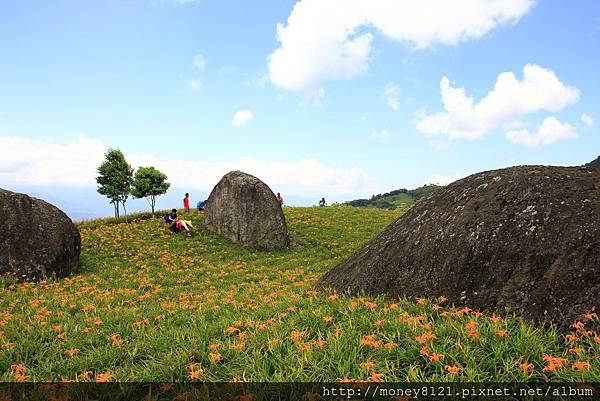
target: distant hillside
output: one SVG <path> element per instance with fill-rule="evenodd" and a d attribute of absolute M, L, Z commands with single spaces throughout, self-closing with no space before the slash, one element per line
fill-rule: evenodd
<path fill-rule="evenodd" d="M 403 188 L 382 194 L 374 195 L 369 199 L 359 199 L 346 202 L 346 204 L 357 207 L 370 207 L 386 209 L 394 209 L 407 210 L 420 200 L 425 198 L 443 186 L 431 184 L 408 190 Z"/>

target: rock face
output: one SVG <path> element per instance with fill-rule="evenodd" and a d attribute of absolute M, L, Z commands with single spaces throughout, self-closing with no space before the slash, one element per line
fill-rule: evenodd
<path fill-rule="evenodd" d="M 585 166 L 590 167 L 600 167 L 600 157 L 599 155 L 596 159 L 586 164 Z"/>
<path fill-rule="evenodd" d="M 203 223 L 210 230 L 237 243 L 257 249 L 270 251 L 287 247 L 289 243 L 287 227 L 282 209 L 274 194 L 268 186 L 256 177 L 239 171 L 234 171 L 225 175 L 213 189 L 205 205 L 205 213 Z"/>
<path fill-rule="evenodd" d="M 600 169 L 585 167 L 521 166 L 475 174 L 442 188 L 412 208 L 351 257 L 327 273 L 318 283 L 318 287 L 356 294 L 362 291 L 373 294 L 385 293 L 393 297 L 428 297 L 447 296 L 452 303 L 478 309 L 520 310 L 529 321 L 557 323 L 562 328 L 583 313 L 600 309 Z"/>
<path fill-rule="evenodd" d="M 81 245 L 80 233 L 70 219 L 58 208 L 42 200 L 32 198 L 24 194 L 16 193 L 0 189 L 0 274 L 9 274 L 21 281 L 37 280 L 48 277 L 63 278 L 78 270 Z"/>

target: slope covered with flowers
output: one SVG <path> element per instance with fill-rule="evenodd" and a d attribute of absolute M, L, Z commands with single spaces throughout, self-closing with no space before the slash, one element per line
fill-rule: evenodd
<path fill-rule="evenodd" d="M 524 324 L 511 315 L 501 317 L 464 308 L 452 308 L 442 299 L 387 300 L 382 297 L 352 297 L 315 293 L 313 285 L 322 274 L 351 254 L 397 217 L 399 212 L 346 207 L 284 209 L 290 230 L 300 236 L 302 248 L 269 253 L 253 251 L 231 243 L 201 228 L 192 237 L 169 234 L 160 219 L 117 224 L 109 220 L 87 222 L 80 225 L 83 241 L 82 272 L 66 280 L 18 284 L 7 278 L 0 279 L 0 381 L 252 381 L 518 381 L 531 380 L 600 381 L 600 336 L 588 328 L 598 324 L 598 317 L 590 311 L 565 334 Z M 201 215 L 192 215 L 199 228 Z"/>

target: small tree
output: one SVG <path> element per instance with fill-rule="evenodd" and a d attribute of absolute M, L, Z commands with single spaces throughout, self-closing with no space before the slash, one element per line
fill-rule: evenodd
<path fill-rule="evenodd" d="M 127 217 L 125 203 L 130 193 L 133 174 L 133 168 L 127 162 L 122 152 L 117 149 L 109 149 L 105 155 L 105 160 L 98 168 L 98 176 L 96 180 L 98 184 L 98 192 L 103 195 L 109 198 L 115 209 L 115 217 L 120 218 L 119 207 L 122 203 L 126 221 Z"/>
<path fill-rule="evenodd" d="M 145 198 L 151 207 L 152 217 L 154 217 L 155 206 L 156 202 L 156 197 L 165 194 L 171 185 L 167 180 L 167 176 L 163 173 L 153 167 L 139 167 L 134 176 L 133 180 L 131 193 L 134 198 Z"/>

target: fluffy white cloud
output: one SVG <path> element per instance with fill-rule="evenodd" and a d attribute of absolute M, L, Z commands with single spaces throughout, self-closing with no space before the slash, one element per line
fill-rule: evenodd
<path fill-rule="evenodd" d="M 431 115 L 426 115 L 422 110 L 417 113 L 418 121 L 415 128 L 429 136 L 441 134 L 446 135 L 451 139 L 461 138 L 470 139 L 478 139 L 487 132 L 528 114 L 540 111 L 556 112 L 578 101 L 580 93 L 578 89 L 564 84 L 558 79 L 554 72 L 536 65 L 528 64 L 523 69 L 523 80 L 518 80 L 513 72 L 504 72 L 498 75 L 494 88 L 476 104 L 474 98 L 467 95 L 464 88 L 454 88 L 447 77 L 443 77 L 440 82 L 441 96 L 445 111 Z"/>
<path fill-rule="evenodd" d="M 450 175 L 452 176 L 445 175 L 436 175 L 427 180 L 422 184 L 425 185 L 433 184 L 438 185 L 447 185 L 463 177 L 459 175 Z"/>
<path fill-rule="evenodd" d="M 392 83 L 388 83 L 384 89 L 384 97 L 388 106 L 393 110 L 398 110 L 399 106 L 399 98 L 398 100 L 400 90 L 398 86 Z"/>
<path fill-rule="evenodd" d="M 215 162 L 184 160 L 169 160 L 146 154 L 126 154 L 126 158 L 135 169 L 141 166 L 153 166 L 166 173 L 173 188 L 189 188 L 209 192 L 225 173 L 234 170 L 241 170 L 259 177 L 275 190 L 286 194 L 304 197 L 318 196 L 322 194 L 339 195 L 349 195 L 371 193 L 376 190 L 368 176 L 359 168 L 344 169 L 326 165 L 317 159 L 304 159 L 290 162 L 278 161 L 269 162 L 249 157 L 241 157 L 231 162 Z M 74 141 L 64 144 L 11 137 L 0 137 L 0 152 L 3 156 L 0 160 L 0 187 L 7 185 L 46 185 L 80 187 L 94 187 L 97 168 L 102 162 L 108 147 L 98 140 L 82 135 Z"/>
<path fill-rule="evenodd" d="M 202 83 L 198 80 L 192 79 L 189 83 L 189 88 L 193 91 L 200 91 L 203 87 Z"/>
<path fill-rule="evenodd" d="M 54 144 L 43 141 L 24 139 L 16 137 L 0 137 L 0 152 L 2 156 L 0 160 L 0 183 L 23 184 L 51 184 L 58 183 L 66 185 L 78 185 L 94 183 L 97 167 L 101 164 L 107 147 L 103 145 L 101 141 L 89 138 L 85 135 L 80 135 L 77 140 L 64 144 Z"/>
<path fill-rule="evenodd" d="M 194 57 L 194 59 L 193 64 L 195 68 L 201 71 L 205 68 L 206 62 L 203 56 L 204 55 L 199 54 Z"/>
<path fill-rule="evenodd" d="M 347 79 L 366 72 L 370 61 L 373 36 L 367 29 L 376 30 L 388 38 L 407 43 L 415 48 L 426 48 L 437 43 L 452 44 L 482 36 L 499 25 L 516 22 L 533 6 L 534 0 L 340 0 L 301 0 L 295 4 L 286 24 L 277 23 L 277 39 L 281 46 L 268 57 L 270 77 L 273 83 L 288 90 L 302 90 L 313 87 L 323 80 Z"/>
<path fill-rule="evenodd" d="M 512 142 L 530 147 L 538 147 L 550 144 L 563 139 L 574 139 L 580 136 L 569 123 L 562 123 L 554 117 L 546 117 L 538 127 L 537 132 L 533 133 L 528 130 L 510 131 L 505 134 L 506 138 Z"/>
<path fill-rule="evenodd" d="M 372 138 L 379 139 L 386 139 L 390 137 L 390 134 L 388 130 L 386 129 L 382 129 L 384 130 L 373 132 L 371 135 Z"/>
<path fill-rule="evenodd" d="M 594 125 L 594 121 L 592 117 L 585 113 L 581 115 L 581 121 L 585 126 L 589 127 L 593 127 Z"/>
<path fill-rule="evenodd" d="M 238 127 L 243 125 L 247 123 L 253 119 L 254 117 L 253 113 L 249 110 L 242 110 L 236 112 L 232 120 L 232 124 L 234 127 Z"/>

